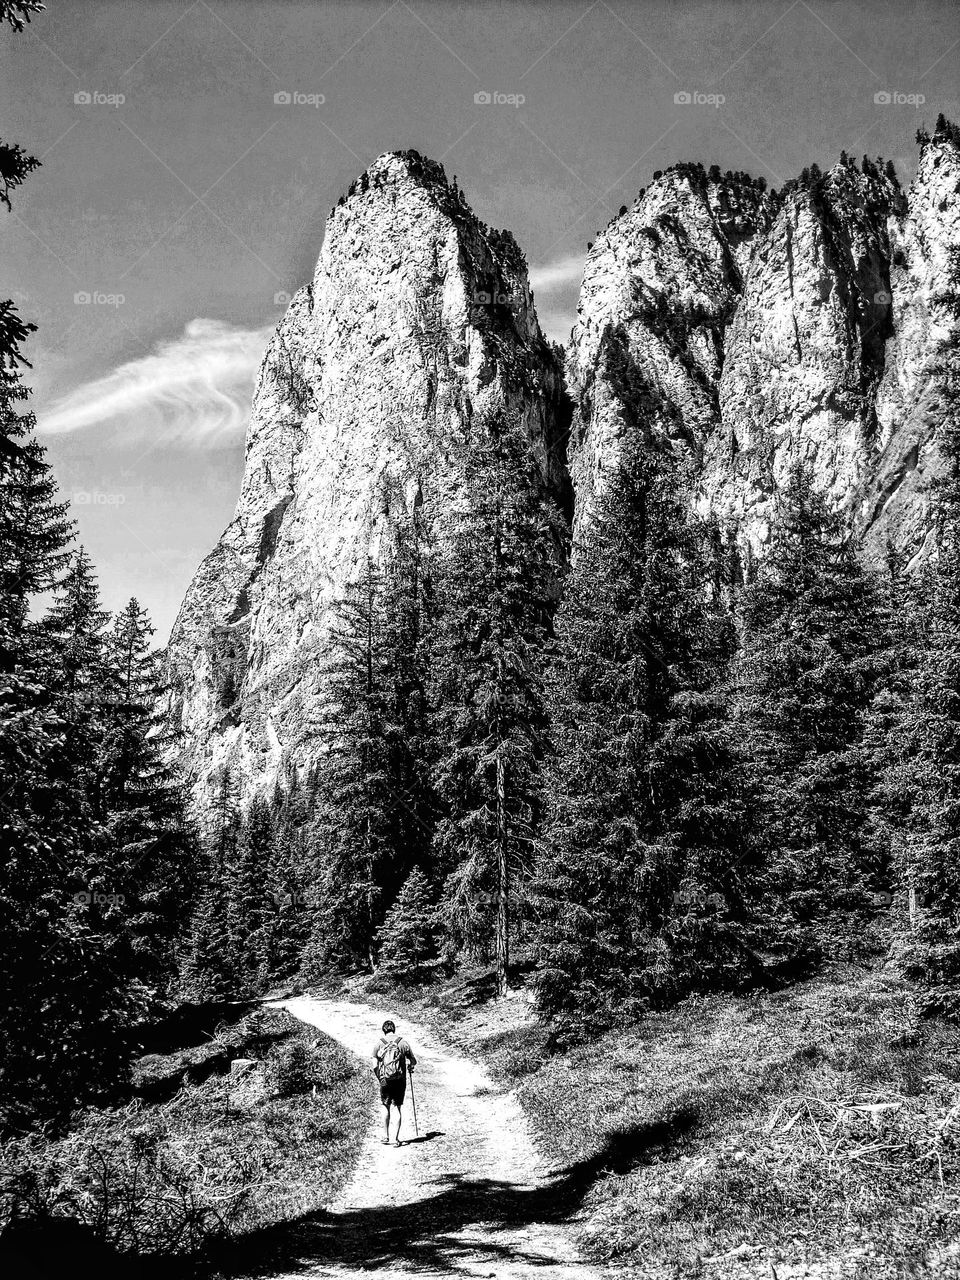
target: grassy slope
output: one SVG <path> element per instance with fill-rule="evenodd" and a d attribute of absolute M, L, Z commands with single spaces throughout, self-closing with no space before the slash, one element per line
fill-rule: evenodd
<path fill-rule="evenodd" d="M 351 1175 L 366 1126 L 372 1086 L 369 1076 L 339 1045 L 281 1011 L 261 1014 L 257 1029 L 280 1042 L 263 1050 L 263 1060 L 239 1077 L 217 1075 L 183 1088 L 161 1106 L 135 1101 L 115 1110 L 86 1112 L 58 1141 L 11 1144 L 3 1154 L 13 1180 L 5 1181 L 0 1202 L 0 1224 L 9 1219 L 13 1191 L 19 1192 L 20 1214 L 32 1211 L 34 1219 L 0 1241 L 0 1253 L 15 1274 L 45 1275 L 44 1259 L 53 1270 L 88 1255 L 101 1275 L 127 1275 L 134 1264 L 138 1274 L 151 1275 L 150 1257 L 174 1259 L 217 1244 L 217 1237 L 242 1238 L 264 1226 L 307 1213 L 327 1204 Z M 278 1060 L 297 1040 L 305 1046 L 308 1068 L 284 1087 L 278 1073 Z M 179 1275 L 175 1261 L 163 1261 L 154 1269 L 159 1276 Z M 115 1261 L 117 1254 L 146 1258 L 147 1262 Z M 235 1031 L 227 1031 L 224 1038 L 235 1042 Z"/>
<path fill-rule="evenodd" d="M 515 1085 L 545 1151 L 562 1166 L 590 1172 L 578 1217 L 589 1254 L 649 1280 L 712 1276 L 728 1280 L 788 1280 L 802 1276 L 856 1280 L 960 1276 L 960 1096 L 960 1030 L 935 1021 L 917 1022 L 907 989 L 880 971 L 851 970 L 773 994 L 697 999 L 558 1058 L 545 1055 L 546 1036 L 519 1000 L 493 1004 L 471 1001 L 479 986 L 461 983 L 439 994 L 420 993 L 409 1014 L 428 1018 L 450 1041 L 485 1057 L 496 1075 Z"/>

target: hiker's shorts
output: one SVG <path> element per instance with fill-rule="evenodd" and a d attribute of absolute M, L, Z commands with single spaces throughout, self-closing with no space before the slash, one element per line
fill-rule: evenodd
<path fill-rule="evenodd" d="M 380 1083 L 380 1092 L 381 1102 L 385 1107 L 391 1105 L 401 1106 L 405 1096 L 406 1078 L 404 1074 L 389 1079 Z"/>

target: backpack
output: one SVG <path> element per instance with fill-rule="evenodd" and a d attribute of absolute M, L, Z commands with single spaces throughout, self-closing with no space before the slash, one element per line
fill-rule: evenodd
<path fill-rule="evenodd" d="M 399 1039 L 386 1042 L 381 1052 L 378 1072 L 381 1083 L 392 1079 L 396 1079 L 403 1076 L 405 1067 L 404 1054 Z"/>

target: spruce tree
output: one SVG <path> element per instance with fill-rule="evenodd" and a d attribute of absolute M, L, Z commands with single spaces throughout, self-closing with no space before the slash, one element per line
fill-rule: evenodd
<path fill-rule="evenodd" d="M 274 835 L 268 870 L 266 935 L 267 969 L 272 978 L 288 978 L 295 972 L 306 941 L 307 921 L 305 908 L 306 834 L 307 821 L 304 789 L 295 768 L 288 771 L 285 786 L 278 785 L 273 796 L 271 814 Z"/>
<path fill-rule="evenodd" d="M 15 32 L 21 33 L 30 21 L 32 15 L 42 12 L 45 7 L 43 0 L 0 0 L 0 22 L 7 22 Z"/>
<path fill-rule="evenodd" d="M 68 561 L 73 530 L 41 446 L 32 439 L 36 421 L 24 404 L 29 394 L 20 371 L 29 365 L 22 347 L 35 326 L 22 320 L 11 302 L 0 302 L 0 990 L 0 1039 L 4 1046 L 0 1083 L 4 1118 L 14 1121 L 32 1113 L 56 1110 L 91 1083 L 86 1056 L 73 1054 L 80 1015 L 70 1020 L 71 974 L 82 951 L 85 929 L 82 915 L 70 898 L 69 879 L 82 855 L 77 847 L 85 828 L 82 815 L 74 815 L 51 784 L 51 761 L 62 755 L 65 725 L 61 707 L 51 694 L 47 650 L 36 619 L 43 594 L 55 588 Z M 38 163 L 15 146 L 0 143 L 0 200 L 10 209 L 10 194 Z M 0 17 L 18 28 L 19 6 L 4 6 Z"/>
<path fill-rule="evenodd" d="M 103 734 L 101 707 L 107 681 L 103 641 L 108 616 L 102 609 L 89 561 L 81 549 L 55 588 L 51 609 L 38 621 L 23 617 L 19 629 L 24 652 L 32 654 L 42 699 L 58 728 L 45 742 L 45 755 L 17 806 L 20 813 L 34 813 L 36 861 L 28 866 L 22 846 L 8 859 L 3 877 L 5 906 L 25 896 L 29 905 L 14 935 L 17 948 L 6 967 L 12 995 L 4 1014 L 14 1022 L 15 1049 L 7 1065 L 9 1092 L 29 1084 L 33 1106 L 40 1111 L 59 1109 L 71 1100 L 109 1090 L 124 1072 L 136 1022 L 144 1010 L 142 995 L 131 981 L 126 923 L 126 896 L 112 880 L 109 839 L 99 812 L 100 780 L 96 757 Z M 17 729 L 21 735 L 28 726 L 22 719 Z"/>
<path fill-rule="evenodd" d="M 325 671 L 325 705 L 317 731 L 324 750 L 311 784 L 314 790 L 313 818 L 309 825 L 311 880 L 311 934 L 304 953 L 304 973 L 317 977 L 329 967 L 375 966 L 375 932 L 415 861 L 430 857 L 434 804 L 427 768 L 426 636 L 429 624 L 429 576 L 425 569 L 424 536 L 415 513 L 409 521 L 394 521 L 376 564 L 371 557 L 338 606 L 331 638 L 332 654 Z"/>
<path fill-rule="evenodd" d="M 271 809 L 262 797 L 257 796 L 251 802 L 241 824 L 234 863 L 229 875 L 229 892 L 228 915 L 231 938 L 231 953 L 236 959 L 237 969 L 247 991 L 262 991 L 269 983 L 269 932 L 271 909 L 269 898 L 270 864 L 273 853 L 275 835 Z"/>
<path fill-rule="evenodd" d="M 221 776 L 212 826 L 201 841 L 201 872 L 180 977 L 180 988 L 184 996 L 195 1001 L 232 997 L 244 985 L 235 950 L 236 939 L 231 927 L 232 874 L 236 864 L 241 820 L 236 782 L 229 768 L 225 768 Z"/>
<path fill-rule="evenodd" d="M 932 489 L 937 521 L 933 559 L 905 585 L 898 613 L 898 645 L 887 684 L 874 709 L 874 742 L 881 736 L 883 768 L 877 794 L 881 843 L 891 850 L 898 923 L 894 944 L 902 970 L 920 986 L 920 1006 L 927 1012 L 960 1018 L 960 419 L 950 366 L 945 368 L 941 391 L 944 412 L 938 442 L 945 464 L 944 474 Z"/>
<path fill-rule="evenodd" d="M 126 932 L 131 951 L 130 976 L 140 981 L 154 999 L 163 993 L 175 974 L 185 921 L 193 907 L 196 848 L 186 815 L 184 791 L 163 757 L 163 724 L 158 710 L 162 686 L 158 652 L 150 648 L 153 631 L 148 615 L 134 598 L 116 618 L 105 642 L 106 687 L 100 711 L 104 726 L 97 762 L 100 819 L 104 824 L 109 851 L 109 878 L 126 897 Z"/>
<path fill-rule="evenodd" d="M 404 884 L 396 900 L 387 913 L 377 935 L 378 971 L 401 981 L 418 981 L 423 978 L 426 964 L 437 956 L 437 932 L 434 907 L 427 877 L 420 868 L 414 868 Z"/>
<path fill-rule="evenodd" d="M 74 812 L 83 813 L 87 822 L 102 819 L 98 757 L 104 731 L 104 703 L 110 694 L 106 650 L 106 633 L 110 619 L 107 611 L 102 608 L 93 566 L 83 547 L 78 548 L 64 576 L 57 585 L 51 607 L 41 621 L 39 632 L 45 655 L 47 677 L 65 724 L 62 752 L 51 762 L 62 796 L 70 795 L 69 803 Z"/>
<path fill-rule="evenodd" d="M 743 730 L 745 764 L 755 817 L 750 841 L 764 867 L 764 887 L 770 914 L 781 918 L 783 945 L 801 953 L 832 952 L 854 942 L 861 929 L 854 921 L 866 910 L 873 866 L 866 818 L 872 781 L 863 742 L 867 714 L 877 686 L 886 639 L 882 602 L 875 577 L 864 569 L 849 538 L 813 486 L 809 474 L 798 467 L 787 480 L 771 544 L 743 603 L 743 648 L 737 679 L 738 713 Z"/>
<path fill-rule="evenodd" d="M 576 547 L 557 620 L 557 644 L 548 682 L 557 760 L 549 782 L 552 798 L 537 874 L 539 993 L 542 1007 L 578 1031 L 609 1024 L 617 1016 L 699 985 L 731 985 L 747 966 L 749 876 L 740 839 L 742 817 L 722 689 L 734 641 L 729 618 L 709 590 L 716 576 L 706 529 L 691 517 L 680 465 L 671 448 L 638 427 L 626 440 L 619 465 Z"/>
<path fill-rule="evenodd" d="M 325 670 L 326 698 L 321 731 L 326 750 L 319 764 L 317 809 L 312 827 L 313 896 L 311 934 L 306 957 L 307 970 L 314 977 L 331 965 L 339 967 L 373 966 L 373 944 L 380 911 L 379 875 L 382 861 L 389 856 L 393 802 L 389 777 L 390 749 L 387 740 L 387 695 L 383 666 L 383 624 L 381 575 L 371 559 L 341 601 L 332 640 L 333 655 Z"/>
<path fill-rule="evenodd" d="M 562 523 L 559 513 L 547 498 L 520 421 L 502 418 L 483 424 L 465 452 L 461 497 L 452 516 L 452 528 L 438 556 L 437 589 L 438 618 L 432 670 L 436 733 L 435 783 L 442 810 L 435 841 L 436 859 L 445 883 L 441 906 L 448 948 L 495 959 L 498 993 L 507 991 L 512 912 L 530 876 L 533 844 L 540 818 L 540 774 L 547 741 L 541 661 L 549 632 Z"/>
<path fill-rule="evenodd" d="M 389 780 L 393 798 L 393 857 L 385 868 L 381 883 L 385 901 L 393 901 L 413 866 L 429 867 L 438 805 L 431 780 L 431 728 L 429 694 L 431 647 L 436 618 L 436 604 L 432 568 L 432 541 L 415 507 L 408 520 L 394 522 L 383 570 L 383 641 L 386 688 L 387 739 L 390 746 Z"/>
<path fill-rule="evenodd" d="M 88 557 L 72 550 L 73 528 L 42 449 L 32 437 L 35 426 L 20 373 L 28 364 L 22 347 L 35 326 L 22 320 L 11 302 L 0 302 L 0 989 L 0 1038 L 4 1045 L 0 1085 L 5 1119 L 17 1123 L 31 1115 L 59 1113 L 87 1099 L 106 1095 L 125 1071 L 137 1022 L 146 1008 L 130 926 L 131 891 L 121 880 L 107 799 L 108 783 L 102 752 L 109 737 L 113 688 L 106 624 Z M 12 194 L 38 163 L 15 146 L 0 143 L 0 200 L 9 210 Z M 27 2 L 0 4 L 0 19 L 18 29 L 43 6 Z"/>

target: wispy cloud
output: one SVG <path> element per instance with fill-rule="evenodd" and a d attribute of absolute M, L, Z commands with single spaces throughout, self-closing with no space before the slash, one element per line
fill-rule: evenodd
<path fill-rule="evenodd" d="M 578 289 L 581 280 L 585 259 L 583 254 L 567 256 L 545 265 L 532 267 L 529 274 L 531 286 L 536 291 L 549 293 L 562 289 Z"/>
<path fill-rule="evenodd" d="M 536 296 L 537 310 L 542 330 L 554 341 L 564 345 L 567 341 L 576 318 L 577 298 L 584 265 L 584 254 L 566 256 L 549 263 L 532 267 L 529 273 L 530 282 Z"/>
<path fill-rule="evenodd" d="M 253 384 L 271 329 L 247 329 L 199 317 L 189 322 L 181 336 L 158 345 L 153 353 L 121 365 L 104 376 L 78 386 L 39 415 L 40 431 L 55 434 L 74 432 L 97 425 L 112 424 L 135 440 L 148 437 L 195 448 L 217 447 L 241 438 L 246 428 Z"/>

